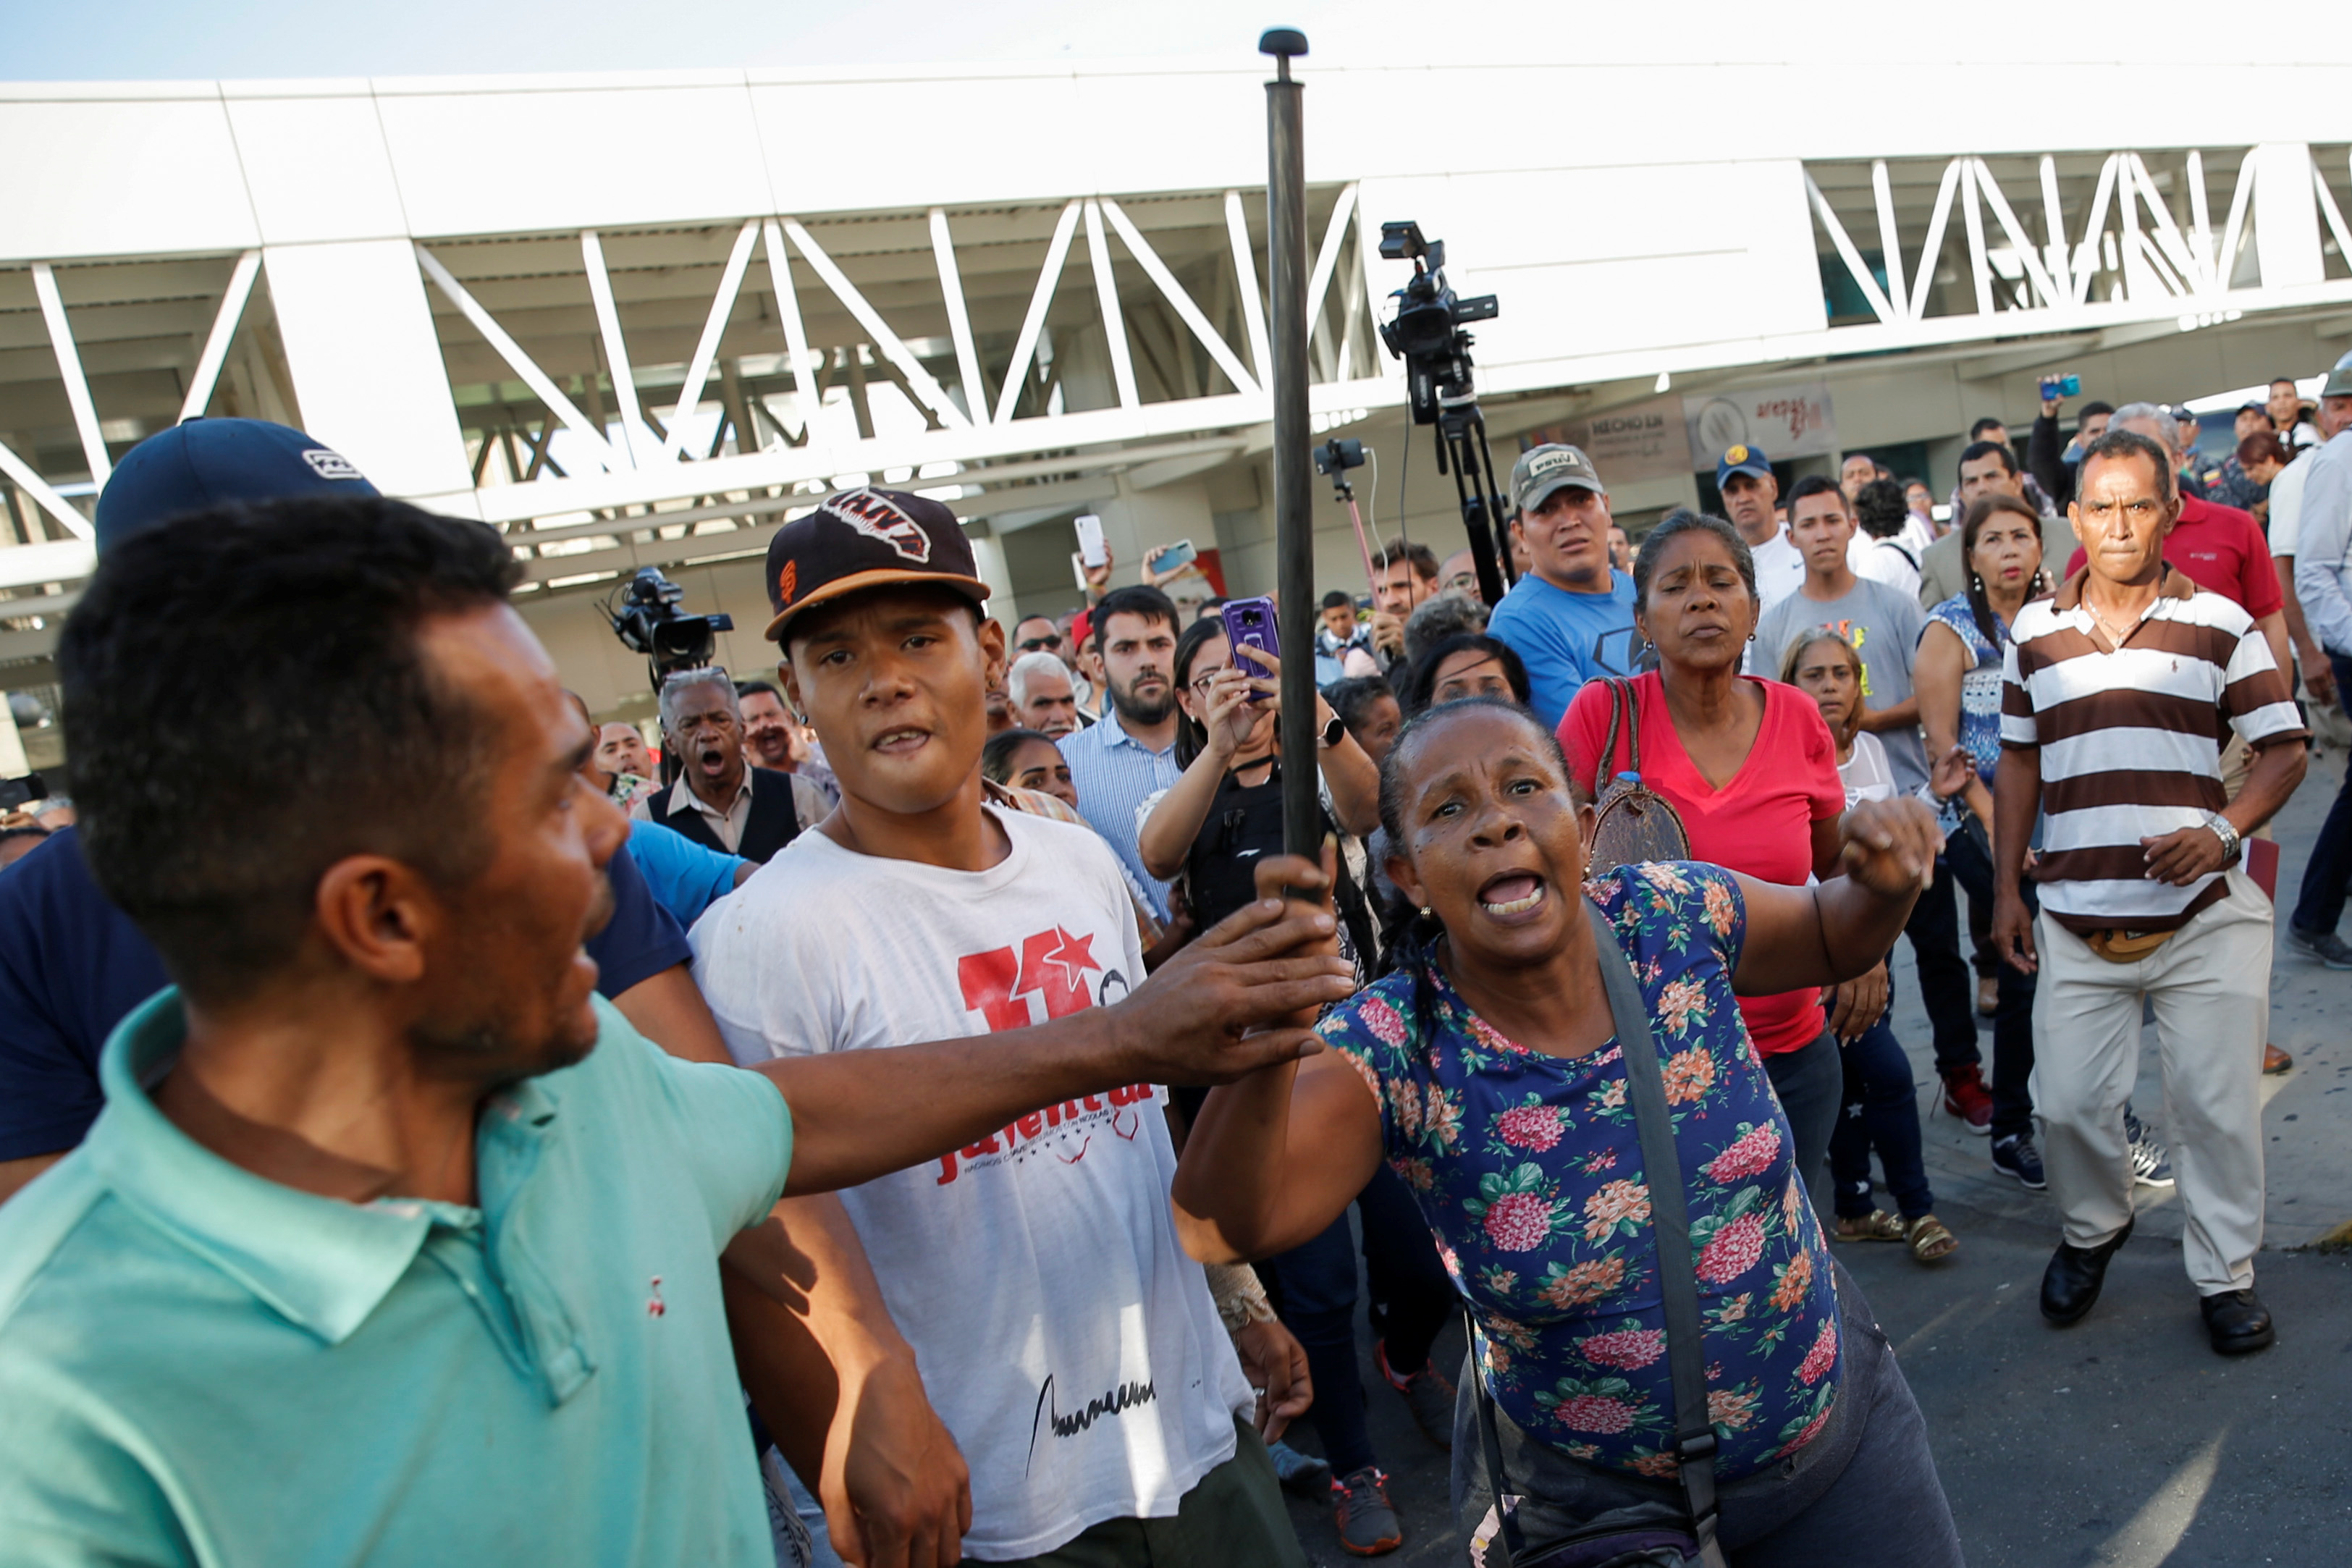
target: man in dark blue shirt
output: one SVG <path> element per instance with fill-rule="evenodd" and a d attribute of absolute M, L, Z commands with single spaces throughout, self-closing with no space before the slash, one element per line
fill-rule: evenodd
<path fill-rule="evenodd" d="M 72 828 L 56 834 L 0 876 L 0 1202 L 79 1143 L 103 1103 L 97 1073 L 100 1049 L 118 1021 L 170 982 L 155 949 L 90 879 Z M 310 493 L 376 494 L 349 462 L 297 430 L 253 420 L 197 420 L 156 436 L 125 455 L 101 497 L 95 522 L 100 549 L 169 520 L 227 501 L 258 501 Z M 645 1034 L 680 1056 L 722 1062 L 730 1060 L 689 973 L 690 952 L 679 924 L 655 900 L 631 858 L 618 855 L 608 868 L 614 903 L 611 922 L 585 946 L 600 968 L 598 988 Z"/>

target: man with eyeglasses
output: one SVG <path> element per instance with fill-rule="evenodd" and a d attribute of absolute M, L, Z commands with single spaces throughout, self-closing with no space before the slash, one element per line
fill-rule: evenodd
<path fill-rule="evenodd" d="M 2050 1194 L 2063 1214 L 2063 1238 L 2043 1277 L 2040 1310 L 2054 1326 L 2078 1321 L 2096 1302 L 2109 1260 L 2132 1232 L 2134 1173 L 2121 1115 L 2137 1071 L 2143 1000 L 2153 1005 L 2179 1161 L 2179 1191 L 2188 1220 L 2182 1250 L 2213 1349 L 2227 1355 L 2271 1344 L 2272 1318 L 2252 1289 L 2264 1214 L 2260 1078 L 2268 1013 L 2274 910 L 2240 865 L 2242 844 L 2287 801 L 2305 771 L 2305 729 L 2271 644 L 2246 607 L 2198 584 L 2164 556 L 2180 507 L 2170 451 L 2147 437 L 2113 426 L 2086 448 L 2070 515 L 2089 552 L 2053 596 L 2023 606 L 2005 656 L 2000 754 L 1995 788 L 1995 946 L 2019 969 L 2037 973 L 2034 1089 Z M 2221 738 L 2233 732 L 2254 752 L 2245 786 L 2231 800 L 2222 790 Z M 2046 834 L 2035 868 L 2042 912 L 2030 916 L 2020 891 L 2025 853 L 2039 813 Z"/>
<path fill-rule="evenodd" d="M 1086 722 L 1094 722 L 1095 687 L 1076 658 L 1076 639 L 1065 632 L 1063 625 L 1045 616 L 1024 616 L 1014 627 L 1013 658 L 1039 652 L 1050 653 L 1061 660 L 1067 676 L 1077 710 L 1086 715 Z"/>

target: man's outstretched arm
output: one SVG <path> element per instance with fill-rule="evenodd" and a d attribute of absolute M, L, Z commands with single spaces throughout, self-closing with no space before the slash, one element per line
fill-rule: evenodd
<path fill-rule="evenodd" d="M 1173 957 L 1123 1002 L 1024 1029 L 929 1044 L 769 1060 L 755 1068 L 777 1083 L 793 1112 L 793 1143 L 786 1192 L 794 1195 L 845 1187 L 937 1158 L 1047 1105 L 1141 1083 L 1220 1083 L 1320 1048 L 1312 1031 L 1288 1023 L 1288 1016 L 1341 1001 L 1355 989 L 1348 961 L 1313 951 L 1333 934 L 1333 918 L 1319 910 L 1285 910 L 1279 901 L 1264 899 L 1236 912 Z"/>
<path fill-rule="evenodd" d="M 869 1568 L 953 1568 L 971 1520 L 969 1473 L 963 1458 L 928 1400 L 915 1356 L 892 1319 L 852 1224 L 836 1196 L 822 1194 L 782 1199 L 763 1223 L 736 1236 L 722 1255 L 722 1283 L 740 1375 L 784 1457 L 824 1506 L 831 1536 L 843 1557 Z"/>

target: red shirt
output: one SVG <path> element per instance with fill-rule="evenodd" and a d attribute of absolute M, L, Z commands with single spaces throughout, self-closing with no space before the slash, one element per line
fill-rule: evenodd
<path fill-rule="evenodd" d="M 2180 515 L 2165 542 L 2162 555 L 2200 586 L 2227 597 L 2257 619 L 2282 610 L 2284 600 L 2264 534 L 2252 515 L 2244 510 L 2184 495 Z M 2085 552 L 2079 546 L 2067 563 L 2065 577 L 2070 579 L 2086 564 Z"/>
<path fill-rule="evenodd" d="M 1661 677 L 1653 671 L 1632 679 L 1645 784 L 1672 803 L 1684 820 L 1692 859 L 1722 866 L 1768 883 L 1802 887 L 1812 872 L 1811 826 L 1842 815 L 1846 804 L 1834 744 L 1813 700 L 1790 686 L 1749 677 L 1765 696 L 1765 712 L 1749 754 L 1722 790 L 1710 785 L 1684 750 L 1666 710 Z M 1739 999 L 1749 1035 L 1761 1055 L 1786 1053 L 1812 1043 L 1826 1027 L 1817 989 Z M 1593 783 L 1613 705 L 1606 682 L 1586 683 L 1566 710 L 1557 732 L 1574 777 Z M 1622 737 L 1611 773 L 1624 766 L 1629 755 Z"/>

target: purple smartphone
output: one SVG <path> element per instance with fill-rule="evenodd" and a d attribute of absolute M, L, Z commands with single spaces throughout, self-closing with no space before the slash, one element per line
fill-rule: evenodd
<path fill-rule="evenodd" d="M 1245 647 L 1258 647 L 1279 660 L 1281 653 L 1274 601 L 1266 596 L 1227 601 L 1218 609 L 1231 647 L 1236 650 Z M 1234 652 L 1233 666 L 1249 677 L 1264 677 L 1265 669 Z M 1262 700 L 1262 694 L 1253 693 L 1249 700 Z"/>

